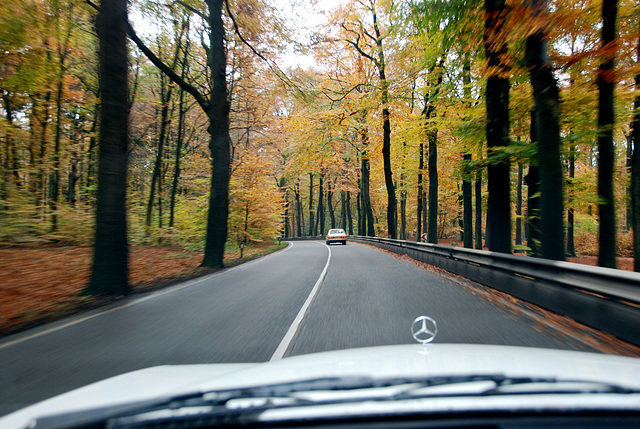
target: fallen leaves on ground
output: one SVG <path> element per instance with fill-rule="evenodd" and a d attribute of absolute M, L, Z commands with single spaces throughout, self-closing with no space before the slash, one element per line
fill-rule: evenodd
<path fill-rule="evenodd" d="M 113 299 L 78 295 L 89 281 L 91 269 L 92 247 L 47 247 L 41 248 L 11 247 L 0 249 L 0 337 L 58 319 L 62 317 L 105 304 Z M 180 281 L 214 272 L 213 269 L 199 267 L 203 256 L 202 252 L 194 252 L 169 247 L 149 246 L 130 246 L 130 284 L 134 292 L 148 292 Z M 245 258 L 241 261 L 238 254 L 233 253 L 226 255 L 225 264 L 234 265 L 256 256 L 271 251 L 267 246 L 258 246 L 245 249 Z"/>

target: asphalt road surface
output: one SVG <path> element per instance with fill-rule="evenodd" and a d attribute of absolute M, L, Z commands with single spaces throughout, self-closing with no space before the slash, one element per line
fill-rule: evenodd
<path fill-rule="evenodd" d="M 261 362 L 293 355 L 354 347 L 414 343 L 409 329 L 416 316 L 427 315 L 438 321 L 438 335 L 435 341 L 441 343 L 475 343 L 518 345 L 594 351 L 593 339 L 582 341 L 572 333 L 564 333 L 557 323 L 524 311 L 515 304 L 464 282 L 439 275 L 412 262 L 370 247 L 353 243 L 328 246 L 318 241 L 299 241 L 280 252 L 248 263 L 147 295 L 131 297 L 114 305 L 0 340 L 0 415 L 80 386 L 125 372 L 157 365 L 202 363 Z"/>

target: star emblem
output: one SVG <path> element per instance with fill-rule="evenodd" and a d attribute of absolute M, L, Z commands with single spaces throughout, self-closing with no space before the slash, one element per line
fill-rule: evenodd
<path fill-rule="evenodd" d="M 412 325 L 411 329 L 413 337 L 416 341 L 422 344 L 426 344 L 432 342 L 437 334 L 437 325 L 435 320 L 427 316 L 421 316 L 416 318 Z"/>

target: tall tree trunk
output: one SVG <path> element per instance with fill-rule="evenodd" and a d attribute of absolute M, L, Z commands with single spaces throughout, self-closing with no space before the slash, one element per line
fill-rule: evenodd
<path fill-rule="evenodd" d="M 359 190 L 356 201 L 357 220 L 358 236 L 364 236 L 366 230 L 365 228 L 364 211 L 362 208 L 361 200 L 362 192 L 362 187 L 361 178 L 358 178 L 358 182 Z"/>
<path fill-rule="evenodd" d="M 530 249 L 529 256 L 541 257 L 541 241 L 540 218 L 539 178 L 537 155 L 534 154 L 531 160 L 528 173 L 525 180 L 528 187 L 527 204 L 527 245 Z M 537 142 L 537 130 L 536 121 L 537 116 L 533 110 L 530 115 L 531 120 L 530 131 L 530 138 L 531 142 Z"/>
<path fill-rule="evenodd" d="M 438 173 L 437 150 L 437 137 L 438 129 L 430 120 L 435 116 L 436 112 L 435 101 L 439 93 L 443 79 L 443 68 L 445 60 L 445 54 L 430 68 L 429 77 L 432 82 L 435 78 L 435 83 L 428 86 L 432 87 L 424 94 L 424 107 L 422 113 L 426 122 L 426 134 L 428 142 L 427 154 L 428 160 L 428 199 L 426 202 L 423 195 L 423 206 L 428 205 L 428 212 L 422 213 L 426 216 L 425 228 L 428 243 L 438 243 L 438 214 L 439 210 L 438 197 Z"/>
<path fill-rule="evenodd" d="M 341 195 L 340 193 L 341 199 L 341 228 L 345 230 L 346 232 L 347 228 L 347 223 L 346 202 L 346 194 L 344 190 L 341 190 Z"/>
<path fill-rule="evenodd" d="M 351 195 L 350 191 L 346 191 L 346 204 L 347 212 L 346 212 L 348 232 L 349 235 L 353 235 L 353 222 L 351 210 Z"/>
<path fill-rule="evenodd" d="M 476 173 L 475 188 L 475 248 L 481 250 L 483 249 L 482 224 L 482 173 L 479 169 Z"/>
<path fill-rule="evenodd" d="M 633 234 L 634 264 L 634 271 L 640 272 L 640 71 L 635 77 L 635 86 L 637 93 L 634 103 L 634 117 L 632 125 L 632 134 L 633 148 L 631 173 L 632 203 L 633 208 L 632 212 Z M 638 41 L 636 59 L 636 64 L 640 64 L 640 35 Z"/>
<path fill-rule="evenodd" d="M 313 173 L 309 173 L 309 225 L 308 236 L 314 236 L 315 224 L 313 204 Z"/>
<path fill-rule="evenodd" d="M 320 173 L 319 190 L 318 204 L 317 215 L 317 220 L 315 232 L 315 236 L 321 235 L 324 233 L 325 225 L 324 202 L 324 174 Z"/>
<path fill-rule="evenodd" d="M 169 103 L 172 91 L 171 87 L 166 88 L 167 83 L 165 80 L 164 75 L 161 75 L 161 104 L 160 127 L 158 139 L 158 146 L 150 186 L 150 190 L 146 213 L 146 226 L 151 227 L 152 214 L 153 206 L 156 199 L 156 186 L 158 189 L 158 193 L 160 193 L 160 177 L 163 163 L 164 149 L 164 144 L 166 137 L 166 131 L 168 127 L 168 121 Z"/>
<path fill-rule="evenodd" d="M 369 143 L 366 116 L 368 112 L 364 111 L 362 113 L 360 127 L 361 125 L 360 134 L 361 143 L 363 148 L 361 154 L 361 209 L 363 213 L 364 234 L 368 236 L 375 236 L 375 228 L 373 212 L 370 199 L 370 168 L 368 150 Z"/>
<path fill-rule="evenodd" d="M 49 201 L 51 212 L 51 231 L 57 231 L 58 227 L 58 215 L 57 211 L 58 207 L 60 191 L 60 172 L 61 164 L 60 160 L 62 123 L 62 106 L 63 84 L 64 73 L 66 69 L 65 62 L 65 56 L 61 54 L 60 60 L 60 68 L 57 82 L 56 83 L 56 97 L 55 101 L 56 109 L 56 118 L 54 139 L 53 170 L 50 177 L 50 201 Z"/>
<path fill-rule="evenodd" d="M 633 212 L 632 203 L 632 188 L 631 181 L 629 181 L 626 191 L 626 197 L 625 201 L 626 205 L 625 222 L 625 229 L 628 231 L 632 229 L 632 210 Z M 627 142 L 626 149 L 626 170 L 631 173 L 633 166 L 633 138 L 632 134 L 633 130 L 633 122 L 630 125 L 630 133 L 626 137 Z"/>
<path fill-rule="evenodd" d="M 303 229 L 301 215 L 302 217 L 302 207 L 299 190 L 299 186 L 297 183 L 294 190 L 296 205 L 296 237 L 302 237 L 302 233 Z"/>
<path fill-rule="evenodd" d="M 602 0 L 602 28 L 601 39 L 603 52 L 598 72 L 597 82 L 599 93 L 598 116 L 598 176 L 599 216 L 599 252 L 598 265 L 603 267 L 616 268 L 616 224 L 613 180 L 615 157 L 615 149 L 613 139 L 613 128 L 615 124 L 614 111 L 614 93 L 615 79 L 613 75 L 615 64 L 617 0 Z"/>
<path fill-rule="evenodd" d="M 516 218 L 516 223 L 515 246 L 522 246 L 522 195 L 523 175 L 523 166 L 522 162 L 518 162 L 517 183 Z"/>
<path fill-rule="evenodd" d="M 485 31 L 484 36 L 486 56 L 488 60 L 487 69 L 489 73 L 486 89 L 486 99 L 487 119 L 486 126 L 487 144 L 489 149 L 488 156 L 494 159 L 488 166 L 488 194 L 487 229 L 489 250 L 506 253 L 511 253 L 511 213 L 510 190 L 510 162 L 495 159 L 499 148 L 509 145 L 509 81 L 508 77 L 509 69 L 504 60 L 507 54 L 506 33 L 504 26 L 506 13 L 505 0 L 485 0 Z"/>
<path fill-rule="evenodd" d="M 178 110 L 178 128 L 176 138 L 176 144 L 174 162 L 174 167 L 170 197 L 170 207 L 169 226 L 170 228 L 174 226 L 175 216 L 175 204 L 178 186 L 181 173 L 181 164 L 182 150 L 184 135 L 184 117 L 185 113 L 184 100 L 184 91 L 180 89 Z"/>
<path fill-rule="evenodd" d="M 90 282 L 83 292 L 87 294 L 100 295 L 123 295 L 129 292 L 128 277 L 128 248 L 127 237 L 126 204 L 128 133 L 128 91 L 127 72 L 128 68 L 127 45 L 127 0 L 111 0 L 102 4 L 96 20 L 96 27 L 99 43 L 99 76 L 102 99 L 99 153 L 97 204 L 93 263 Z"/>
<path fill-rule="evenodd" d="M 534 96 L 536 113 L 538 165 L 541 182 L 541 208 L 542 258 L 557 260 L 564 260 L 565 256 L 564 212 L 564 197 L 563 193 L 564 179 L 561 158 L 561 144 L 559 120 L 559 90 L 550 65 L 550 61 L 547 55 L 547 43 L 548 33 L 546 28 L 538 28 L 533 34 L 527 37 L 525 50 L 527 63 Z M 547 0 L 529 0 L 530 6 L 530 21 L 539 22 L 542 17 L 547 18 Z"/>
<path fill-rule="evenodd" d="M 208 19 L 210 24 L 209 47 L 209 60 L 211 68 L 211 94 L 207 113 L 211 131 L 210 148 L 212 159 L 212 169 L 206 241 L 203 261 L 201 265 L 208 267 L 222 267 L 228 226 L 230 168 L 231 163 L 230 150 L 229 117 L 230 107 L 226 77 L 227 63 L 225 44 L 225 29 L 222 14 L 223 0 L 206 0 L 209 11 Z"/>
<path fill-rule="evenodd" d="M 568 202 L 569 206 L 567 216 L 567 255 L 571 257 L 576 257 L 574 238 L 574 216 L 573 199 L 570 197 Z M 571 145 L 569 152 L 569 177 L 572 181 L 575 177 L 575 146 Z"/>
<path fill-rule="evenodd" d="M 462 186 L 462 193 L 463 213 L 462 220 L 463 244 L 465 248 L 473 248 L 473 218 L 472 195 L 472 185 L 469 177 L 464 176 Z M 472 96 L 471 91 L 472 87 L 471 78 L 471 66 L 469 54 L 465 54 L 463 65 L 463 88 L 465 104 L 470 105 Z M 472 159 L 472 155 L 469 151 L 469 149 L 465 144 L 465 150 L 463 157 L 464 162 L 470 162 Z"/>
<path fill-rule="evenodd" d="M 382 148 L 384 176 L 387 193 L 387 224 L 389 237 L 393 239 L 397 238 L 397 202 L 392 174 L 391 161 L 391 140 L 390 117 L 388 102 L 388 82 L 386 76 L 386 65 L 382 38 L 377 19 L 377 14 L 374 6 L 374 2 L 371 2 L 372 15 L 375 34 L 375 42 L 377 46 L 378 56 L 376 63 L 378 70 L 379 78 L 381 85 L 381 96 L 383 127 L 383 143 Z"/>
<path fill-rule="evenodd" d="M 437 153 L 437 129 L 434 129 L 429 132 L 428 139 L 429 143 L 428 154 L 429 194 L 428 201 L 428 222 L 427 239 L 429 243 L 438 244 L 438 214 L 439 210 L 438 197 L 438 191 L 439 187 L 438 180 Z"/>
<path fill-rule="evenodd" d="M 424 143 L 421 138 L 419 145 L 419 164 L 418 168 L 417 189 L 417 211 L 416 215 L 417 219 L 417 231 L 416 242 L 422 242 L 422 222 L 423 200 L 423 192 L 424 194 L 423 185 L 424 157 Z"/>
<path fill-rule="evenodd" d="M 183 88 L 179 88 L 178 115 L 178 128 L 176 138 L 176 143 L 174 163 L 174 168 L 171 191 L 170 198 L 170 211 L 169 226 L 170 228 L 174 226 L 175 214 L 175 202 L 181 171 L 181 161 L 184 136 L 184 119 L 186 112 L 184 100 L 185 92 Z M 187 73 L 188 63 L 189 39 L 187 38 L 181 65 L 181 78 L 184 79 Z M 188 31 L 189 25 L 189 19 L 182 23 L 183 25 L 182 29 Z"/>
<path fill-rule="evenodd" d="M 327 205 L 330 217 L 330 224 L 329 228 L 333 228 L 337 226 L 336 221 L 334 208 L 332 198 L 333 200 L 333 192 L 331 188 L 327 188 Z M 323 226 L 322 231 L 323 235 L 325 231 L 324 227 Z"/>

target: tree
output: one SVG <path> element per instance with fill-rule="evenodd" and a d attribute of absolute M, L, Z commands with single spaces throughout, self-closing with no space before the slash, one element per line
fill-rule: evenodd
<path fill-rule="evenodd" d="M 565 239 L 563 219 L 564 214 L 563 205 L 563 171 L 560 155 L 561 144 L 559 120 L 559 92 L 556 80 L 552 72 L 549 59 L 547 55 L 548 23 L 546 0 L 529 0 L 529 22 L 533 23 L 532 34 L 527 37 L 526 42 L 525 54 L 531 80 L 535 102 L 538 167 L 541 181 L 541 212 L 542 257 L 555 260 L 564 260 L 565 254 Z"/>
<path fill-rule="evenodd" d="M 189 6 L 185 6 L 208 24 L 209 36 L 207 43 L 204 47 L 207 52 L 207 64 L 210 70 L 207 85 L 208 94 L 203 94 L 199 89 L 185 81 L 163 62 L 138 38 L 133 29 L 129 27 L 129 35 L 139 48 L 151 61 L 158 68 L 195 99 L 208 118 L 210 138 L 209 147 L 211 154 L 211 175 L 209 205 L 204 256 L 201 266 L 210 267 L 222 267 L 227 233 L 229 206 L 229 188 L 231 159 L 230 154 L 229 114 L 230 106 L 228 94 L 226 70 L 225 29 L 222 17 L 223 0 L 205 0 L 207 12 L 203 12 Z"/>
<path fill-rule="evenodd" d="M 615 82 L 614 73 L 616 49 L 616 30 L 617 0 L 602 0 L 601 61 L 598 72 L 597 83 L 599 95 L 598 108 L 598 189 L 599 237 L 599 252 L 598 265 L 603 267 L 616 268 L 616 223 L 613 180 L 615 157 L 615 150 L 613 137 L 615 120 L 614 115 L 614 92 Z"/>
<path fill-rule="evenodd" d="M 389 83 L 386 76 L 387 69 L 383 44 L 384 37 L 381 32 L 375 0 L 368 0 L 367 4 L 361 3 L 371 15 L 373 30 L 372 34 L 365 29 L 362 22 L 351 23 L 343 22 L 342 27 L 348 35 L 345 41 L 361 55 L 375 65 L 380 83 L 380 101 L 382 109 L 382 117 L 383 139 L 382 151 L 384 168 L 384 176 L 387 193 L 387 225 L 389 237 L 393 239 L 397 238 L 397 200 L 395 192 L 395 185 L 393 181 L 391 163 L 391 132 L 389 102 Z M 368 43 L 372 42 L 373 46 L 368 47 Z"/>
<path fill-rule="evenodd" d="M 485 0 L 485 31 L 484 35 L 486 56 L 488 60 L 487 70 L 489 75 L 486 86 L 486 98 L 487 120 L 486 127 L 487 143 L 489 150 L 488 156 L 491 161 L 488 167 L 488 203 L 487 222 L 488 246 L 490 250 L 505 253 L 511 253 L 511 214 L 510 191 L 510 164 L 508 160 L 499 159 L 499 149 L 509 144 L 509 86 L 508 67 L 505 62 L 507 50 L 505 21 L 506 17 L 505 0 Z"/>
<path fill-rule="evenodd" d="M 96 29 L 98 34 L 100 67 L 99 72 L 102 101 L 100 120 L 97 209 L 93 264 L 90 281 L 83 293 L 97 295 L 123 295 L 129 292 L 128 277 L 128 246 L 127 237 L 126 204 L 129 97 L 128 88 L 127 27 L 127 0 L 103 1 L 96 20 Z"/>
<path fill-rule="evenodd" d="M 634 265 L 634 271 L 640 272 L 640 71 L 635 75 L 635 87 L 638 92 L 634 101 L 634 113 L 632 125 L 632 136 L 633 146 L 631 179 L 632 207 L 633 237 Z M 638 38 L 636 56 L 636 63 L 640 65 L 640 34 Z"/>

